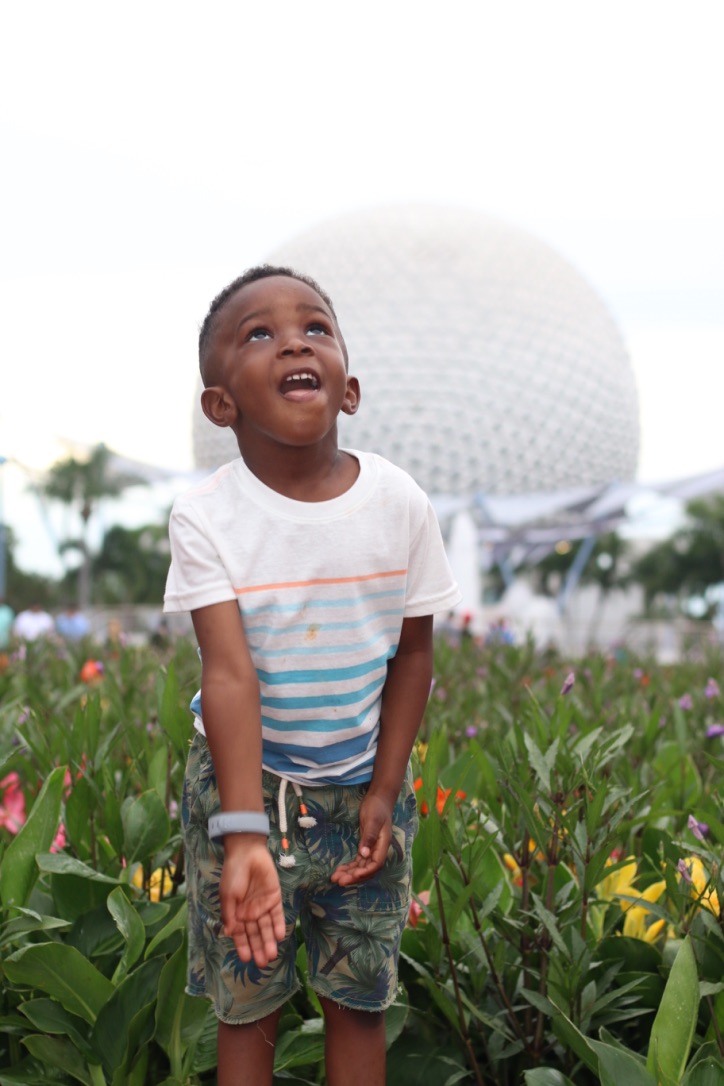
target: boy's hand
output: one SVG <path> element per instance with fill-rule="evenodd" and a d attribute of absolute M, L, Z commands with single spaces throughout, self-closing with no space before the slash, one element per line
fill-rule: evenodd
<path fill-rule="evenodd" d="M 240 959 L 244 962 L 254 961 L 259 968 L 265 968 L 269 962 L 277 957 L 277 944 L 283 940 L 286 930 L 278 872 L 264 837 L 246 834 L 233 834 L 225 839 L 225 855 L 220 884 L 221 913 L 225 934 L 233 939 Z"/>
<path fill-rule="evenodd" d="M 331 876 L 331 881 L 343 886 L 351 885 L 365 880 L 378 871 L 385 863 L 392 836 L 392 811 L 388 803 L 378 795 L 368 792 L 360 806 L 360 842 L 357 855 L 352 861 L 338 866 Z"/>

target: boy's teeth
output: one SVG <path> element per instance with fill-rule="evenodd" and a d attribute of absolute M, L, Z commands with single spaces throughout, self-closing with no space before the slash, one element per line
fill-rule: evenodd
<path fill-rule="evenodd" d="M 307 372 L 301 372 L 292 374 L 285 378 L 285 383 L 296 382 L 302 382 L 302 381 L 310 383 L 312 387 L 317 388 L 319 387 L 319 381 L 313 373 Z"/>

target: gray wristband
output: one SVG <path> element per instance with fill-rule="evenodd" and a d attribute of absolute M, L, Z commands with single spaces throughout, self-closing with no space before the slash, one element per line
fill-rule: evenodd
<path fill-rule="evenodd" d="M 211 839 L 217 839 L 232 833 L 248 833 L 269 835 L 270 829 L 269 819 L 266 813 L 249 811 L 238 811 L 234 812 L 225 812 L 212 816 L 208 821 L 208 831 Z"/>

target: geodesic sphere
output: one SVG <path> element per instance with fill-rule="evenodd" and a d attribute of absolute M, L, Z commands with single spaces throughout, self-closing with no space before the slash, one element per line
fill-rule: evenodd
<path fill-rule="evenodd" d="M 639 442 L 638 400 L 633 372 L 619 330 L 598 295 L 564 259 L 529 233 L 471 211 L 427 206 L 399 206 L 366 210 L 324 222 L 270 254 L 269 262 L 293 267 L 314 277 L 332 298 L 349 351 L 350 369 L 361 382 L 362 398 L 358 415 L 339 418 L 340 443 L 347 447 L 377 451 L 407 470 L 429 494 L 448 495 L 521 493 L 630 480 L 636 472 Z M 207 422 L 197 405 L 194 416 L 194 454 L 198 467 L 215 466 L 238 454 L 232 435 Z"/>

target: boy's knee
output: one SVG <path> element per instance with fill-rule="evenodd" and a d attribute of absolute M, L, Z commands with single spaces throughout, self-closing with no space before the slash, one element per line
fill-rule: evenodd
<path fill-rule="evenodd" d="M 370 1011 L 346 1007 L 326 997 L 319 997 L 327 1026 L 347 1028 L 372 1032 L 380 1028 L 384 1028 L 384 1020 L 385 1016 L 383 1011 Z"/>

